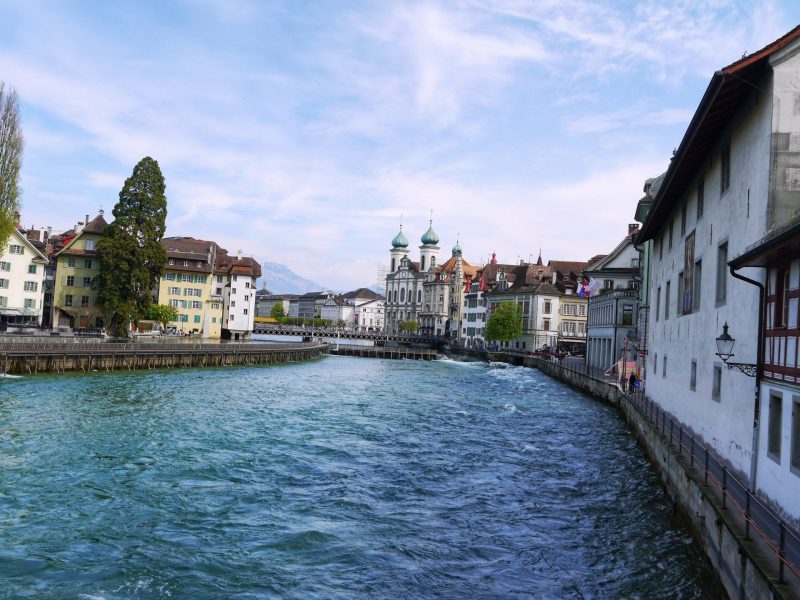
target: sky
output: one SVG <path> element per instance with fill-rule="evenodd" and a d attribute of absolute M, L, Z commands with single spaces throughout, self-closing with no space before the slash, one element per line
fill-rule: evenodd
<path fill-rule="evenodd" d="M 800 3 L 790 0 L 486 0 L 416 1 L 274 0 L 68 1 L 6 0 L 0 3 L 0 79 L 18 91 L 26 143 L 22 173 L 22 225 L 66 230 L 103 207 L 108 218 L 125 180 L 143 156 L 158 160 L 168 188 L 167 235 L 213 239 L 228 250 L 287 265 L 301 275 L 337 291 L 375 284 L 378 265 L 388 265 L 390 244 L 402 221 L 414 260 L 431 214 L 445 259 L 458 238 L 469 263 L 483 264 L 494 250 L 500 262 L 543 259 L 580 260 L 611 251 L 625 235 L 646 179 L 664 172 L 715 70 L 759 49 L 800 23 Z"/>

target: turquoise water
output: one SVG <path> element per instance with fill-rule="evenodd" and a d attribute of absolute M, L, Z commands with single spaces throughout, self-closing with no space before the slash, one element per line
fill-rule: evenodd
<path fill-rule="evenodd" d="M 272 367 L 87 374 L 0 380 L 0 598 L 439 598 L 535 598 L 706 597 L 710 592 L 700 558 L 664 500 L 657 478 L 614 410 L 528 369 L 447 362 L 385 361 L 332 356 L 314 363 Z"/>

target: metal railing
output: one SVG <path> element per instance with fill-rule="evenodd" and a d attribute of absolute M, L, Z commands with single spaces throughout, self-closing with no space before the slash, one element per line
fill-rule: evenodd
<path fill-rule="evenodd" d="M 800 580 L 800 533 L 775 510 L 756 495 L 749 488 L 715 453 L 693 435 L 689 429 L 655 402 L 646 396 L 643 389 L 625 392 L 625 398 L 662 436 L 669 438 L 669 443 L 675 446 L 679 454 L 688 460 L 690 467 L 701 472 L 705 484 L 713 486 L 720 496 L 723 509 L 737 511 L 745 522 L 745 537 L 749 540 L 754 536 L 763 540 L 777 563 L 779 580 L 784 583 L 787 570 Z M 589 367 L 584 363 L 567 364 L 562 360 L 557 363 L 564 369 L 589 376 L 615 386 L 617 378 L 607 376 L 603 370 Z"/>
<path fill-rule="evenodd" d="M 680 422 L 641 392 L 625 394 L 630 403 L 665 437 L 669 437 L 670 444 L 676 445 L 679 454 L 688 459 L 691 467 L 701 470 L 706 485 L 712 485 L 720 492 L 723 509 L 732 509 L 738 511 L 744 520 L 746 540 L 754 534 L 764 541 L 777 561 L 779 580 L 784 583 L 786 569 L 800 579 L 800 533 L 772 508 L 750 490 L 746 483 L 742 482 L 716 454 L 700 441 Z"/>

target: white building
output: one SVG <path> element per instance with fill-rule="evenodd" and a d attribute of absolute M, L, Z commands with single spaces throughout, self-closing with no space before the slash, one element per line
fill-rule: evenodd
<path fill-rule="evenodd" d="M 49 260 L 15 227 L 12 232 L 4 252 L 0 257 L 0 324 L 33 325 L 41 325 L 43 304 L 45 268 Z"/>
<path fill-rule="evenodd" d="M 347 302 L 342 296 L 333 296 L 325 299 L 322 305 L 320 313 L 321 318 L 328 321 L 333 325 L 337 325 L 341 322 L 345 323 L 345 326 L 351 327 L 354 322 L 355 307 Z"/>
<path fill-rule="evenodd" d="M 381 297 L 379 298 L 362 303 L 355 307 L 355 312 L 354 319 L 356 328 L 363 331 L 384 331 L 385 303 L 385 299 Z"/>
<path fill-rule="evenodd" d="M 636 326 L 639 295 L 637 278 L 639 254 L 634 245 L 633 239 L 638 229 L 636 225 L 630 225 L 628 234 L 613 251 L 584 270 L 584 275 L 597 281 L 601 290 L 588 299 L 588 323 L 586 359 L 587 365 L 596 369 L 607 370 L 625 356 L 625 360 L 633 359 L 635 355 L 635 348 L 638 343 Z"/>
<path fill-rule="evenodd" d="M 800 78 L 800 29 L 794 30 L 779 40 L 715 73 L 672 161 L 639 236 L 640 243 L 653 239 L 647 394 L 690 428 L 760 492 L 774 500 L 795 518 L 800 517 L 798 471 L 790 468 L 789 446 L 796 448 L 800 441 L 790 424 L 790 387 L 784 388 L 785 404 L 775 417 L 780 417 L 786 443 L 773 459 L 760 443 L 771 403 L 756 400 L 753 379 L 736 369 L 728 369 L 717 354 L 716 341 L 726 321 L 736 342 L 736 361 L 756 364 L 759 353 L 759 287 L 737 277 L 744 275 L 760 285 L 765 282 L 764 270 L 746 263 L 736 275 L 728 263 L 772 231 L 800 207 L 800 116 L 797 112 L 797 82 Z M 796 289 L 798 278 L 789 269 L 788 289 Z"/>
<path fill-rule="evenodd" d="M 255 313 L 256 291 L 256 281 L 261 275 L 261 266 L 255 259 L 248 257 L 243 257 L 240 249 L 234 258 L 223 251 L 217 253 L 217 262 L 214 273 L 215 286 L 223 289 L 223 303 L 222 336 L 227 339 L 238 340 L 249 338 L 253 330 Z"/>

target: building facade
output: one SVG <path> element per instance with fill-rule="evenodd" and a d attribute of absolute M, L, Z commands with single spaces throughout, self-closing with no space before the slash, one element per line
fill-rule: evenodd
<path fill-rule="evenodd" d="M 0 256 L 0 329 L 12 325 L 24 325 L 37 326 L 41 324 L 43 311 L 45 283 L 45 268 L 48 263 L 48 259 L 19 228 L 15 227 L 12 232 L 3 252 Z"/>
<path fill-rule="evenodd" d="M 584 275 L 591 280 L 595 280 L 600 287 L 599 292 L 590 294 L 588 301 L 587 343 L 586 360 L 588 366 L 595 369 L 607 370 L 622 360 L 628 361 L 635 359 L 637 343 L 636 325 L 638 316 L 639 285 L 637 281 L 639 255 L 634 245 L 633 239 L 639 229 L 633 224 L 629 229 L 629 233 L 611 253 L 584 269 Z"/>
<path fill-rule="evenodd" d="M 64 237 L 63 247 L 55 256 L 54 260 L 56 265 L 53 298 L 53 316 L 51 321 L 54 326 L 76 328 L 104 328 L 104 316 L 96 304 L 97 293 L 92 288 L 92 282 L 100 273 L 100 263 L 97 257 L 96 246 L 107 225 L 101 209 L 98 214 L 92 221 L 86 215 L 86 220 L 77 224 L 74 229 L 74 235 Z"/>
<path fill-rule="evenodd" d="M 800 510 L 779 487 L 796 490 L 796 475 L 791 469 L 788 452 L 778 452 L 779 462 L 760 456 L 771 451 L 760 443 L 764 426 L 768 427 L 770 402 L 753 394 L 753 380 L 737 369 L 728 369 L 717 352 L 716 339 L 726 322 L 736 342 L 736 361 L 757 364 L 761 346 L 759 286 L 768 282 L 764 269 L 742 263 L 740 272 L 728 266 L 732 258 L 746 255 L 749 249 L 797 213 L 800 202 L 798 179 L 800 120 L 796 107 L 796 81 L 800 79 L 800 30 L 796 29 L 772 44 L 716 72 L 673 159 L 642 228 L 640 242 L 653 240 L 647 393 L 656 402 L 691 428 L 700 438 L 750 482 L 751 488 L 770 497 L 796 519 Z M 789 294 L 788 325 L 791 321 L 792 264 L 783 271 Z M 789 429 L 790 413 L 780 406 L 781 434 Z M 770 333 L 780 338 L 786 352 L 791 334 Z M 773 299 L 779 297 L 777 279 L 771 288 Z M 789 405 L 793 397 L 785 391 L 782 397 Z M 776 265 L 771 276 L 777 278 L 781 267 Z M 769 367 L 764 363 L 764 381 Z"/>

